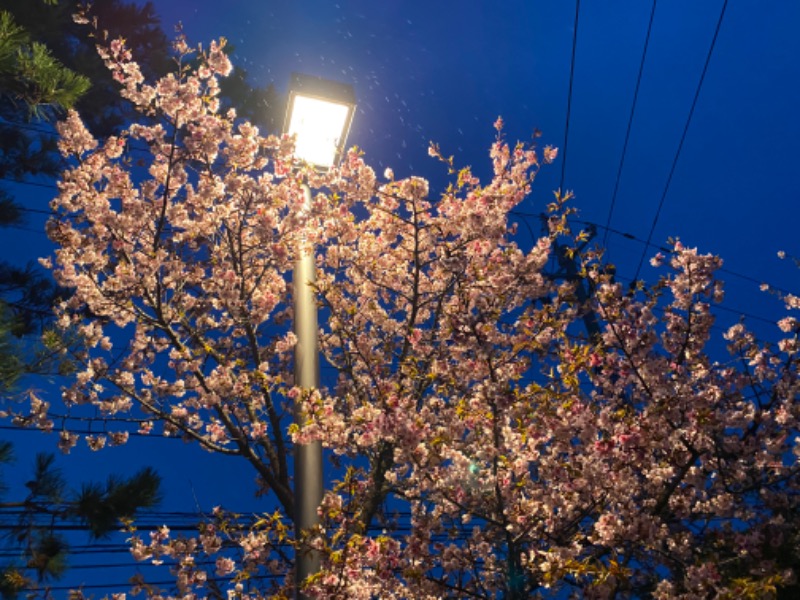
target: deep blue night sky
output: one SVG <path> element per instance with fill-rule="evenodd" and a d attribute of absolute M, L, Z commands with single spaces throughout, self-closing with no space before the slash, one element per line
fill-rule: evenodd
<path fill-rule="evenodd" d="M 623 169 L 610 211 L 653 3 L 649 1 L 581 2 L 575 39 L 575 3 L 560 1 L 462 2 L 372 2 L 364 1 L 271 3 L 231 0 L 224 5 L 208 0 L 156 0 L 166 30 L 180 20 L 189 38 L 200 41 L 223 35 L 235 46 L 234 62 L 247 68 L 255 82 L 272 82 L 283 92 L 293 70 L 353 83 L 360 106 L 348 142 L 362 147 L 378 172 L 391 165 L 397 176 L 420 174 L 432 178 L 434 190 L 445 186 L 440 165 L 427 157 L 427 142 L 434 140 L 461 165 L 471 164 L 478 173 L 488 173 L 487 151 L 494 133 L 491 124 L 499 114 L 505 119 L 509 141 L 529 140 L 534 127 L 544 132 L 540 141 L 562 147 L 562 159 L 541 173 L 535 192 L 521 209 L 537 214 L 559 184 L 563 166 L 573 40 L 576 44 L 564 187 L 574 191 L 581 218 L 605 226 L 609 219 L 612 229 L 646 241 L 663 197 L 663 203 L 651 240 L 662 246 L 670 236 L 725 258 L 731 310 L 773 319 L 777 305 L 755 291 L 756 285 L 733 274 L 740 274 L 796 291 L 797 270 L 776 258 L 777 250 L 799 255 L 796 223 L 800 88 L 799 3 L 783 1 L 662 0 L 656 7 Z M 635 276 L 644 244 L 611 232 L 606 236 L 610 260 L 617 264 L 620 278 Z M 681 151 L 677 153 L 718 23 L 720 27 Z M 653 278 L 646 262 L 639 277 Z"/>
<path fill-rule="evenodd" d="M 676 156 L 725 0 L 661 0 L 656 8 L 635 111 L 613 211 L 611 206 L 653 3 L 645 0 L 582 1 L 575 32 L 576 2 L 561 0 L 515 0 L 507 2 L 351 0 L 277 2 L 257 0 L 154 0 L 166 32 L 180 20 L 190 41 L 201 43 L 223 35 L 235 46 L 234 63 L 245 67 L 257 84 L 273 83 L 284 93 L 293 70 L 353 84 L 359 105 L 348 142 L 360 146 L 378 173 L 390 165 L 398 178 L 413 174 L 430 177 L 434 191 L 447 185 L 442 166 L 426 154 L 431 139 L 460 166 L 471 165 L 479 176 L 489 173 L 488 149 L 495 133 L 491 123 L 502 114 L 509 141 L 529 141 L 535 127 L 543 132 L 540 143 L 562 147 L 560 160 L 542 171 L 532 195 L 519 210 L 539 214 L 559 184 L 566 154 L 564 187 L 575 192 L 579 218 L 604 226 L 610 218 L 607 249 L 621 279 L 634 277 L 662 197 L 664 202 L 651 241 L 662 246 L 670 236 L 724 257 L 728 294 L 721 322 L 730 323 L 747 313 L 749 323 L 764 338 L 773 335 L 766 321 L 778 319 L 779 302 L 757 290 L 762 281 L 800 294 L 797 268 L 775 256 L 778 250 L 800 257 L 800 239 L 797 235 L 800 107 L 800 2 L 789 0 L 735 0 L 727 3 L 697 102 L 680 154 Z M 128 447 L 91 455 L 84 449 L 62 462 L 69 471 L 103 475 L 120 467 L 153 463 L 170 478 L 164 509 L 209 510 L 214 504 L 256 508 L 250 496 L 252 474 L 246 467 L 170 440 L 150 442 L 149 451 L 135 441 Z M 575 57 L 567 152 L 563 153 L 574 39 Z M 44 237 L 25 234 L 26 243 L 46 253 Z M 639 276 L 651 281 L 656 273 L 646 262 Z M 43 190 L 41 209 L 47 206 L 47 190 Z M 665 187 L 674 162 L 674 173 L 665 195 Z M 596 240 L 602 241 L 607 232 L 601 227 Z"/>

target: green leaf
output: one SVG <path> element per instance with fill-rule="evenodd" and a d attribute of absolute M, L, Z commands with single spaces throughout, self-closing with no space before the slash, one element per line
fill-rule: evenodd
<path fill-rule="evenodd" d="M 117 528 L 120 520 L 133 518 L 137 510 L 155 507 L 161 501 L 160 490 L 161 477 L 151 468 L 146 467 L 127 479 L 123 479 L 118 476 L 112 475 L 105 484 L 89 483 L 83 485 L 75 505 L 75 515 L 88 527 L 93 538 L 104 538 Z"/>

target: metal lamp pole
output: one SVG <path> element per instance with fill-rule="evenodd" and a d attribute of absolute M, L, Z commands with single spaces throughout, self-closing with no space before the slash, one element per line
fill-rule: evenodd
<path fill-rule="evenodd" d="M 294 310 L 294 327 L 297 340 L 295 348 L 295 384 L 306 392 L 319 387 L 318 315 L 313 285 L 315 281 L 315 262 L 313 250 L 307 249 L 297 258 L 293 274 Z M 316 441 L 306 444 L 297 444 L 294 451 L 295 471 L 295 523 L 296 539 L 319 523 L 318 510 L 323 494 L 323 472 L 321 443 Z M 295 567 L 296 583 L 298 587 L 307 577 L 320 570 L 320 555 L 315 550 L 297 554 Z M 306 207 L 310 208 L 311 194 L 309 187 L 303 183 Z M 295 421 L 302 426 L 304 417 L 296 406 Z"/>
<path fill-rule="evenodd" d="M 345 84 L 293 73 L 284 128 L 285 133 L 296 135 L 295 157 L 321 170 L 330 168 L 341 153 L 355 111 L 355 100 L 352 87 Z M 313 249 L 307 247 L 300 254 L 294 266 L 293 279 L 294 311 L 294 327 L 297 343 L 295 350 L 295 383 L 306 394 L 320 386 L 319 367 L 318 320 L 316 300 L 313 285 L 315 281 L 315 261 Z M 323 495 L 323 471 L 321 442 L 314 442 L 309 444 L 296 444 L 294 452 L 295 538 L 298 542 L 304 534 L 320 523 L 318 511 Z M 307 597 L 298 591 L 305 580 L 320 569 L 321 557 L 318 551 L 303 551 L 298 548 L 295 569 L 296 595 L 300 600 Z M 306 210 L 310 210 L 312 200 L 309 186 L 303 182 L 302 186 Z M 295 407 L 295 422 L 302 427 L 305 418 L 300 409 Z"/>

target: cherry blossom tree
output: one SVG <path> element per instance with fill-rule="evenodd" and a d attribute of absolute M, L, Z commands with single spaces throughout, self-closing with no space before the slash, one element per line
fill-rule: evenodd
<path fill-rule="evenodd" d="M 178 39 L 179 70 L 153 83 L 146 82 L 121 41 L 100 48 L 101 56 L 144 117 L 117 137 L 96 141 L 73 111 L 60 126 L 60 148 L 72 165 L 62 173 L 48 233 L 59 249 L 45 263 L 73 296 L 58 307 L 59 326 L 82 336 L 83 349 L 74 356 L 79 371 L 58 402 L 32 397 L 29 408 L 12 410 L 16 423 L 47 429 L 92 418 L 108 429 L 85 439 L 92 449 L 127 442 L 130 431 L 183 438 L 206 450 L 239 457 L 254 467 L 255 493 L 269 498 L 264 514 L 249 522 L 220 508 L 194 537 L 175 537 L 166 527 L 147 538 L 132 533 L 132 551 L 137 559 L 170 564 L 176 589 L 162 591 L 139 579 L 134 587 L 152 597 L 284 598 L 293 595 L 293 556 L 314 549 L 323 555 L 323 568 L 304 583 L 304 593 L 318 598 L 759 598 L 794 592 L 800 533 L 798 498 L 798 320 L 790 315 L 779 321 L 777 344 L 762 344 L 740 323 L 724 333 L 730 354 L 716 361 L 709 356 L 714 308 L 722 299 L 718 259 L 674 242 L 671 254 L 652 260 L 662 274 L 656 285 L 629 290 L 613 280 L 598 250 L 584 250 L 585 233 L 570 230 L 570 197 L 557 194 L 548 208 L 547 231 L 530 243 L 516 233 L 513 211 L 526 198 L 539 167 L 555 159 L 556 150 L 506 142 L 500 120 L 489 155 L 493 174 L 486 183 L 432 147 L 454 181 L 437 195 L 421 177 L 379 179 L 356 148 L 326 174 L 294 161 L 292 138 L 260 135 L 255 126 L 218 107 L 219 80 L 232 70 L 221 41 L 197 51 Z M 322 352 L 333 373 L 322 390 L 301 390 L 293 384 L 292 265 L 300 252 L 315 249 Z M 292 446 L 321 440 L 330 462 L 319 527 L 293 538 Z M 558 248 L 575 263 L 576 278 L 559 282 L 545 268 Z M 142 166 L 129 160 L 127 148 L 144 143 L 151 154 Z M 58 433 L 65 452 L 82 437 L 65 426 Z M 304 205 L 303 183 L 314 190 L 311 208 Z M 786 295 L 787 311 L 800 309 L 800 298 Z M 592 333 L 582 327 L 588 314 L 598 326 Z"/>

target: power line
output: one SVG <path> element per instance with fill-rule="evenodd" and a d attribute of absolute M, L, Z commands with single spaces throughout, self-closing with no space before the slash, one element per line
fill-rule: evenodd
<path fill-rule="evenodd" d="M 670 249 L 662 245 L 652 243 L 652 231 L 648 240 L 643 240 L 630 233 L 618 230 L 607 225 L 603 225 L 582 219 L 570 218 L 574 222 L 581 223 L 605 230 L 603 246 L 605 247 L 607 238 L 609 233 L 615 234 L 630 240 L 638 242 L 644 245 L 643 256 L 646 256 L 647 248 L 654 248 L 659 251 L 669 253 Z M 719 271 L 759 285 L 765 284 L 772 290 L 786 294 L 793 293 L 787 289 L 730 269 L 722 266 Z M 776 321 L 745 312 L 725 307 L 720 307 L 723 311 L 735 312 L 773 325 Z M 58 216 L 56 212 L 47 210 L 18 207 L 20 211 L 53 216 Z M 12 225 L 8 227 L 46 235 L 46 233 L 35 229 Z M 524 217 L 533 217 L 539 215 L 517 211 L 511 211 L 511 214 Z M 637 280 L 642 265 L 641 260 L 635 277 L 631 281 Z M 137 435 L 137 432 L 130 432 L 131 435 Z"/>
<path fill-rule="evenodd" d="M 726 9 L 728 0 L 724 0 L 707 55 L 684 128 L 672 163 L 662 195 L 648 235 L 647 242 L 651 241 L 665 201 L 676 167 L 685 140 L 691 123 L 692 118 L 708 68 L 719 33 Z M 646 248 L 642 254 L 633 280 L 638 279 L 644 261 L 646 256 Z"/>
<path fill-rule="evenodd" d="M 650 38 L 656 9 L 657 0 L 653 0 L 653 4 L 651 10 L 638 73 L 628 122 L 622 151 L 619 164 L 614 188 L 606 223 L 606 230 L 603 239 L 603 246 L 607 247 L 607 241 L 608 229 L 611 222 L 624 164 L 637 102 Z"/>
<path fill-rule="evenodd" d="M 606 226 L 584 219 L 573 217 L 568 217 L 570 222 L 605 230 L 607 232 L 644 245 L 645 249 L 650 248 L 669 254 L 673 250 L 663 245 L 644 240 L 630 233 L 612 227 Z M 758 285 L 766 285 L 772 290 L 785 294 L 795 293 L 781 286 L 774 285 L 764 280 L 731 269 L 727 267 L 721 267 L 717 270 Z M 538 218 L 542 215 L 520 211 L 511 211 L 510 214 L 526 218 Z"/>
<path fill-rule="evenodd" d="M 59 214 L 56 212 L 51 210 L 37 209 L 25 207 L 16 207 L 16 209 L 25 212 L 40 214 L 51 216 L 56 216 Z"/>
<path fill-rule="evenodd" d="M 47 524 L 46 529 L 50 531 L 63 532 L 84 532 L 88 531 L 88 527 L 83 524 L 74 525 L 66 524 Z M 167 527 L 172 531 L 191 532 L 196 532 L 198 529 L 197 525 L 174 524 Z M 157 531 L 161 529 L 161 525 L 151 525 L 137 523 L 135 528 L 139 531 Z M 0 531 L 18 531 L 21 527 L 17 524 L 0 524 Z"/>
<path fill-rule="evenodd" d="M 1 226 L 6 228 L 19 230 L 42 235 L 47 236 L 47 233 L 43 230 L 33 228 L 20 225 L 7 224 Z"/>
<path fill-rule="evenodd" d="M 593 226 L 604 231 L 603 245 L 605 248 L 608 235 L 610 233 L 644 244 L 645 248 L 643 255 L 646 255 L 646 248 L 652 248 L 664 252 L 672 252 L 669 248 L 652 242 L 653 228 L 646 241 L 628 232 L 624 232 L 610 226 L 611 212 L 605 225 L 571 217 L 571 221 Z M 16 209 L 23 212 L 48 216 L 59 216 L 58 212 L 52 210 L 38 209 L 21 206 L 17 206 Z M 57 189 L 58 186 L 34 182 L 16 180 L 0 176 L 0 180 L 6 180 L 18 184 Z M 720 271 L 725 272 L 754 283 L 761 284 L 765 281 L 722 267 Z M 7 227 L 47 235 L 43 231 L 18 225 L 4 225 Z M 523 217 L 538 218 L 542 215 L 518 211 L 510 211 L 510 214 Z M 792 293 L 779 286 L 768 284 L 771 289 L 784 293 Z M 641 260 L 636 274 L 633 279 L 637 279 L 642 265 Z M 664 198 L 663 194 L 659 207 L 663 204 Z M 612 197 L 612 209 L 614 201 Z"/>
<path fill-rule="evenodd" d="M 125 430 L 129 437 L 136 437 L 149 438 L 162 440 L 174 440 L 186 442 L 180 434 L 172 435 L 168 436 L 161 433 L 141 433 L 135 430 Z M 55 427 L 50 431 L 45 431 L 33 426 L 0 425 L 0 430 L 35 433 L 49 435 L 57 433 L 60 429 Z M 109 435 L 109 431 L 86 429 L 73 428 L 71 427 L 66 429 L 71 433 L 82 435 Z M 60 416 L 55 416 L 50 419 L 55 421 L 63 419 Z"/>
<path fill-rule="evenodd" d="M 648 248 L 653 248 L 662 252 L 668 253 L 672 250 L 660 244 L 653 244 L 651 240 L 643 240 L 628 232 L 624 232 L 606 225 L 602 225 L 586 220 L 571 218 L 571 221 L 595 227 L 604 230 L 604 248 L 609 233 L 640 243 L 644 245 L 643 253 L 645 256 Z M 766 285 L 772 290 L 785 294 L 793 293 L 790 290 L 722 266 L 719 271 L 758 285 Z M 775 321 L 745 312 L 725 307 L 720 308 L 725 311 L 734 312 L 765 322 L 774 324 Z M 57 216 L 57 212 L 19 207 L 21 211 L 52 216 Z M 8 227 L 31 232 L 46 235 L 43 231 L 16 225 L 9 225 Z M 515 216 L 530 217 L 539 216 L 519 211 L 511 211 Z M 639 269 L 636 275 L 631 281 L 638 280 Z M 138 435 L 135 431 L 130 435 Z"/>
<path fill-rule="evenodd" d="M 60 136 L 58 132 L 54 130 L 50 130 L 38 127 L 17 121 L 3 120 L 5 121 L 0 121 L 0 126 L 4 126 L 10 129 L 19 129 L 33 132 L 54 138 L 59 138 Z M 128 145 L 129 149 L 137 152 L 148 153 L 151 151 L 146 148 L 137 146 L 131 143 L 129 138 L 128 140 L 129 144 Z M 101 142 L 105 138 L 100 138 L 97 142 Z"/>
<path fill-rule="evenodd" d="M 576 0 L 576 8 L 575 13 L 573 37 L 569 83 L 566 116 L 565 132 L 562 157 L 561 176 L 559 186 L 559 194 L 563 193 L 567 155 L 569 129 L 573 91 L 574 74 L 578 31 L 580 4 L 580 0 Z"/>
<path fill-rule="evenodd" d="M 3 120 L 0 125 L 8 128 L 9 129 L 17 129 L 30 131 L 53 137 L 58 137 L 58 133 L 55 131 L 38 127 L 25 123 L 17 121 Z"/>
<path fill-rule="evenodd" d="M 743 316 L 773 325 L 776 325 L 776 319 L 771 319 L 719 304 L 716 304 L 715 309 Z M 740 273 L 721 266 L 718 270 L 756 284 L 761 285 L 766 283 L 771 289 L 785 293 L 790 293 L 789 291 L 779 287 Z M 610 228 L 606 228 L 608 232 L 618 235 L 645 245 L 645 252 L 647 247 L 653 247 L 663 252 L 671 253 L 673 251 L 668 248 L 642 240 L 631 234 L 618 231 Z M 603 227 L 594 223 L 577 219 L 572 219 L 576 222 L 580 222 L 600 228 Z M 634 278 L 629 281 L 634 282 L 639 278 Z M 620 278 L 624 279 L 626 278 L 616 275 Z"/>
<path fill-rule="evenodd" d="M 54 189 L 58 189 L 56 185 L 29 181 L 23 181 L 12 178 L 6 177 L 0 177 L 0 180 L 7 181 L 15 184 L 24 185 Z"/>
<path fill-rule="evenodd" d="M 643 244 L 646 252 L 647 248 L 651 247 L 668 254 L 673 251 L 669 248 L 643 240 L 629 233 L 595 223 L 587 220 L 571 217 L 569 221 L 600 229 L 604 229 L 608 233 L 614 234 L 639 243 Z M 714 309 L 746 317 L 750 319 L 766 323 L 771 325 L 775 325 L 777 320 L 764 317 L 750 313 L 746 311 L 717 304 Z M 759 285 L 766 284 L 769 288 L 785 294 L 792 293 L 781 287 L 773 285 L 745 274 L 740 273 L 724 267 L 720 267 L 719 271 Z M 518 211 L 511 211 L 511 214 L 525 218 L 539 217 L 540 215 Z M 616 278 L 624 281 L 635 282 L 637 278 L 629 279 L 617 273 Z M 716 329 L 725 330 L 721 327 L 715 326 Z"/>
<path fill-rule="evenodd" d="M 87 584 L 61 585 L 57 586 L 47 585 L 42 585 L 41 588 L 25 588 L 18 590 L 21 592 L 35 592 L 44 590 L 53 591 L 68 591 L 78 589 L 82 589 L 127 588 L 134 587 L 130 581 L 122 582 L 102 584 Z M 247 580 L 273 580 L 283 578 L 284 574 L 263 573 L 265 574 L 250 575 Z M 147 585 L 156 586 L 176 586 L 176 580 L 167 581 L 147 582 Z M 229 583 L 235 581 L 234 577 L 214 578 L 216 582 Z"/>
<path fill-rule="evenodd" d="M 639 243 L 645 245 L 645 248 L 653 248 L 661 252 L 671 253 L 672 249 L 662 245 L 646 241 L 628 232 L 605 226 L 586 220 L 570 217 L 569 220 L 576 223 L 580 223 L 602 229 L 606 229 L 608 233 L 611 233 Z M 766 284 L 771 289 L 786 294 L 793 292 L 780 286 L 774 285 L 762 279 L 758 279 L 749 275 L 736 271 L 726 267 L 721 267 L 717 270 L 759 285 Z"/>

